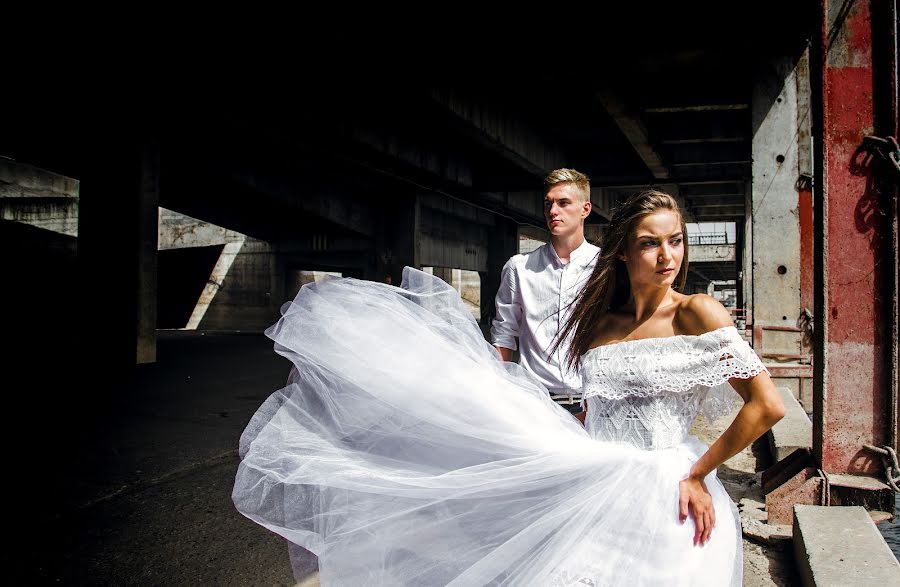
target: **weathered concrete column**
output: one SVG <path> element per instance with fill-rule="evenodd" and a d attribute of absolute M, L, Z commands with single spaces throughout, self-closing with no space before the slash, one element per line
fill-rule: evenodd
<path fill-rule="evenodd" d="M 152 144 L 140 147 L 140 162 L 138 204 L 137 233 L 138 242 L 137 263 L 138 272 L 136 293 L 137 297 L 137 340 L 136 363 L 151 363 L 156 361 L 157 296 L 158 240 L 158 213 L 160 181 L 160 151 L 158 145 Z"/>
<path fill-rule="evenodd" d="M 433 267 L 433 275 L 440 278 L 448 284 L 452 285 L 453 272 L 453 268 L 441 267 Z"/>
<path fill-rule="evenodd" d="M 754 316 L 753 275 L 753 220 L 752 183 L 748 182 L 744 185 L 745 203 L 745 216 L 742 233 L 743 237 L 742 256 L 743 301 L 747 326 L 752 325 Z"/>
<path fill-rule="evenodd" d="M 94 365 L 121 370 L 137 363 L 155 361 L 156 284 L 159 181 L 159 152 L 157 147 L 138 143 L 131 137 L 110 135 L 105 149 L 88 158 L 80 184 L 78 260 L 80 297 L 83 310 L 80 327 L 84 335 L 104 343 L 84 349 L 86 370 Z"/>
<path fill-rule="evenodd" d="M 745 281 L 746 278 L 744 273 L 745 261 L 747 254 L 745 250 L 745 225 L 741 222 L 735 222 L 735 264 L 737 268 L 736 293 L 736 308 L 746 310 Z"/>
<path fill-rule="evenodd" d="M 822 469 L 829 473 L 871 474 L 883 479 L 881 459 L 862 445 L 897 445 L 896 431 L 897 297 L 896 183 L 892 184 L 893 170 L 864 147 L 865 135 L 897 135 L 896 61 L 892 48 L 895 17 L 891 2 L 853 3 L 821 0 L 819 37 L 814 42 L 811 61 L 815 141 L 815 276 L 814 415 L 813 452 Z"/>
<path fill-rule="evenodd" d="M 375 233 L 375 271 L 371 279 L 379 281 L 390 281 L 393 285 L 400 286 L 402 279 L 402 273 L 404 266 L 420 267 L 417 257 L 416 237 L 418 233 L 419 214 L 418 197 L 414 194 L 398 194 L 387 195 L 379 210 Z"/>
<path fill-rule="evenodd" d="M 772 60 L 756 78 L 752 95 L 753 161 L 753 178 L 751 208 L 752 252 L 753 324 L 757 325 L 787 327 L 794 326 L 800 310 L 800 234 L 798 218 L 798 145 L 796 140 L 799 116 L 795 57 L 786 56 Z M 791 332 L 771 331 L 765 333 L 764 351 L 787 354 L 799 354 L 799 336 Z"/>
<path fill-rule="evenodd" d="M 481 325 L 488 325 L 495 316 L 495 299 L 500 283 L 502 268 L 510 257 L 518 253 L 518 228 L 517 223 L 497 215 L 495 228 L 490 233 L 488 252 L 488 270 L 480 273 L 481 285 Z"/>

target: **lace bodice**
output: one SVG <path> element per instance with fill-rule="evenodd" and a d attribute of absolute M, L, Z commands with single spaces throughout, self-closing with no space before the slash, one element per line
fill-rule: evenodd
<path fill-rule="evenodd" d="M 740 399 L 727 382 L 732 378 L 750 378 L 766 370 L 760 360 L 734 327 L 725 327 L 699 335 L 682 335 L 620 342 L 591 349 L 583 357 L 581 372 L 587 411 L 585 426 L 591 436 L 599 440 L 624 442 L 643 449 L 661 449 L 676 445 L 687 435 L 698 412 L 702 410 L 711 419 L 731 409 Z"/>

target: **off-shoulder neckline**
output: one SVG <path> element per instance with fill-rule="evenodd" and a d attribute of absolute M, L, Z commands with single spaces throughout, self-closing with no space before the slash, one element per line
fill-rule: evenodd
<path fill-rule="evenodd" d="M 684 334 L 661 337 L 651 337 L 645 338 L 624 340 L 597 346 L 589 348 L 582 356 L 585 357 L 589 354 L 599 349 L 604 349 L 641 342 L 669 340 L 672 339 L 683 339 L 700 338 L 721 332 L 727 330 L 736 330 L 736 326 L 724 326 L 719 328 L 699 334 Z"/>

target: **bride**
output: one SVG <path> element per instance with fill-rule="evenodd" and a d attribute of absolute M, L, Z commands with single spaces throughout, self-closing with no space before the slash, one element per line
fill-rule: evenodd
<path fill-rule="evenodd" d="M 682 295 L 688 260 L 684 223 L 674 198 L 653 190 L 632 196 L 615 212 L 590 283 L 584 288 L 560 337 L 569 345 L 569 361 L 581 371 L 587 412 L 584 425 L 550 399 L 546 390 L 517 365 L 500 361 L 455 291 L 437 278 L 406 267 L 402 286 L 340 278 L 305 286 L 268 333 L 277 351 L 295 364 L 288 384 L 263 403 L 242 434 L 233 501 L 242 514 L 318 556 L 322 585 L 740 585 L 742 578 L 740 526 L 736 510 L 715 474 L 715 468 L 759 437 L 783 415 L 783 406 L 763 365 L 733 326 L 725 309 L 708 295 Z M 742 399 L 743 404 L 732 423 L 709 448 L 688 433 L 701 409 L 709 418 L 731 410 Z"/>

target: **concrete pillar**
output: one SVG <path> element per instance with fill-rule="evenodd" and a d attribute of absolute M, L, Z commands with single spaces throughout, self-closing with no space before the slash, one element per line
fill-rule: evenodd
<path fill-rule="evenodd" d="M 225 244 L 212 273 L 208 275 L 207 291 L 199 299 L 209 299 L 208 306 L 196 326 L 188 324 L 202 330 L 239 330 L 260 332 L 278 320 L 280 306 L 286 302 L 284 264 L 281 254 L 268 242 L 246 237 Z M 196 321 L 199 308 L 199 303 L 191 320 Z"/>
<path fill-rule="evenodd" d="M 81 333 L 98 342 L 85 349 L 84 365 L 89 373 L 92 365 L 105 370 L 125 369 L 137 363 L 155 361 L 156 281 L 159 181 L 159 152 L 157 147 L 139 142 L 132 137 L 112 133 L 104 137 L 107 147 L 88 158 L 80 184 L 78 260 L 80 300 L 83 311 L 79 317 Z"/>
<path fill-rule="evenodd" d="M 433 275 L 443 280 L 448 284 L 453 285 L 453 269 L 444 267 L 433 267 Z"/>
<path fill-rule="evenodd" d="M 158 145 L 146 145 L 140 148 L 140 165 L 139 178 L 140 184 L 137 225 L 138 250 L 137 255 L 138 282 L 136 288 L 137 302 L 137 334 L 136 363 L 156 363 L 157 294 L 158 240 L 158 215 L 160 180 L 160 153 Z"/>
<path fill-rule="evenodd" d="M 286 260 L 286 255 L 277 247 L 271 260 L 273 274 L 271 278 L 270 300 L 270 304 L 277 307 L 275 315 L 276 318 L 280 316 L 280 308 L 285 302 L 290 301 L 295 297 L 300 288 L 294 289 L 295 283 L 289 283 L 289 272 Z"/>
<path fill-rule="evenodd" d="M 775 61 L 766 69 L 767 75 L 757 77 L 753 92 L 753 184 L 751 205 L 753 244 L 753 296 L 756 301 L 753 318 L 755 323 L 762 322 L 768 325 L 793 326 L 800 309 L 800 232 L 797 215 L 798 147 L 795 139 L 797 132 L 797 86 L 794 60 L 788 56 Z"/>
<path fill-rule="evenodd" d="M 481 281 L 481 325 L 488 326 L 495 316 L 495 298 L 499 287 L 502 269 L 509 258 L 518 253 L 518 247 L 519 237 L 516 223 L 503 217 L 497 216 L 495 228 L 490 233 L 488 253 L 488 270 L 484 272 L 479 272 Z"/>
<path fill-rule="evenodd" d="M 385 196 L 385 201 L 378 209 L 375 233 L 375 251 L 374 270 L 366 276 L 373 280 L 388 282 L 400 287 L 404 265 L 419 268 L 416 241 L 418 232 L 419 214 L 418 197 L 414 194 L 395 193 Z"/>
<path fill-rule="evenodd" d="M 798 217 L 798 147 L 796 139 L 799 119 L 795 58 L 787 56 L 773 59 L 755 81 L 752 97 L 753 161 L 753 180 L 750 212 L 751 216 L 753 273 L 752 282 L 754 304 L 753 311 L 753 325 L 793 327 L 800 312 L 800 236 Z M 765 351 L 788 354 L 799 354 L 799 337 L 795 332 L 767 331 L 764 343 Z"/>
<path fill-rule="evenodd" d="M 753 323 L 754 317 L 753 276 L 754 263 L 753 246 L 753 221 L 752 212 L 753 208 L 752 195 L 752 184 L 749 182 L 745 184 L 745 216 L 742 229 L 742 233 L 744 240 L 742 263 L 743 271 L 743 296 L 745 312 L 746 326 L 750 327 Z"/>
<path fill-rule="evenodd" d="M 738 313 L 736 319 L 743 319 L 746 315 L 745 275 L 744 277 L 746 252 L 745 253 L 744 223 L 740 222 L 735 222 L 735 264 L 737 268 L 736 293 L 736 306 L 738 310 L 743 310 L 745 314 Z"/>
<path fill-rule="evenodd" d="M 897 220 L 895 170 L 865 149 L 863 137 L 873 134 L 883 136 L 897 133 L 896 57 L 892 24 L 896 22 L 893 3 L 849 3 L 821 0 L 817 32 L 810 60 L 813 114 L 815 178 L 813 184 L 815 200 L 815 311 L 813 452 L 822 469 L 829 473 L 873 474 L 882 477 L 883 466 L 880 458 L 861 445 L 897 445 Z"/>

